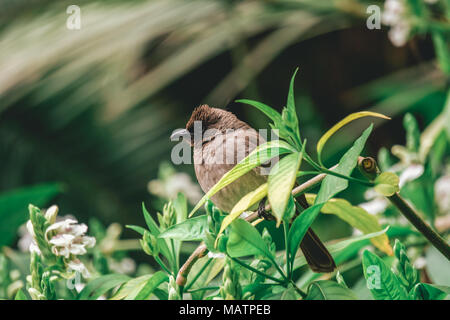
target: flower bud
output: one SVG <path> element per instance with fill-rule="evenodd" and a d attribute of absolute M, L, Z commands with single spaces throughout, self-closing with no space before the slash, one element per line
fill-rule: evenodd
<path fill-rule="evenodd" d="M 46 220 L 51 224 L 55 223 L 57 214 L 58 214 L 59 209 L 58 208 L 56 205 L 54 205 L 52 206 L 46 210 L 45 215 Z"/>

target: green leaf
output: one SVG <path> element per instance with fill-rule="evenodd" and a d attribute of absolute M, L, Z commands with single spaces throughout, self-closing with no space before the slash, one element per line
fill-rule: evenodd
<path fill-rule="evenodd" d="M 336 282 L 328 280 L 322 280 L 316 281 L 311 283 L 308 288 L 307 296 L 305 300 L 357 300 L 356 296 L 351 290 Z"/>
<path fill-rule="evenodd" d="M 229 238 L 227 242 L 227 253 L 232 257 L 238 257 L 261 254 L 273 260 L 274 258 L 272 254 L 268 248 L 266 243 L 256 228 L 246 221 L 242 219 L 237 219 L 231 224 L 231 228 Z"/>
<path fill-rule="evenodd" d="M 205 287 L 221 272 L 226 262 L 225 258 L 216 258 L 212 259 L 207 256 L 199 259 L 193 266 L 190 272 L 189 272 L 185 288 L 190 288 L 190 290 L 193 290 Z M 201 300 L 207 291 L 198 291 L 192 293 L 192 300 Z M 204 271 L 198 277 L 191 286 L 191 282 L 196 278 L 198 274 L 204 267 Z"/>
<path fill-rule="evenodd" d="M 142 203 L 142 208 L 145 221 L 150 232 L 153 235 L 157 238 L 157 243 L 161 254 L 168 259 L 170 265 L 174 265 L 173 256 L 165 240 L 163 239 L 159 239 L 158 237 L 160 233 L 160 230 L 158 226 L 147 210 L 144 203 Z"/>
<path fill-rule="evenodd" d="M 297 300 L 299 299 L 299 295 L 296 291 L 295 288 L 291 285 L 285 290 L 284 290 L 280 298 L 280 300 Z"/>
<path fill-rule="evenodd" d="M 282 119 L 280 114 L 274 109 L 269 106 L 264 104 L 260 102 L 255 101 L 246 99 L 235 100 L 239 103 L 244 103 L 252 106 L 255 107 L 261 111 L 267 116 L 276 124 L 282 123 Z"/>
<path fill-rule="evenodd" d="M 351 203 L 344 199 L 339 199 L 335 198 L 330 200 L 322 207 L 321 212 L 327 214 L 333 214 L 337 216 L 365 234 L 370 234 L 376 232 L 383 230 L 382 229 L 376 216 L 370 214 L 362 208 L 357 206 L 353 206 Z M 383 233 L 379 236 L 371 238 L 371 242 L 379 249 L 389 255 L 394 254 L 389 242 L 387 235 Z M 309 194 L 305 194 L 308 203 L 314 203 L 315 195 Z"/>
<path fill-rule="evenodd" d="M 19 289 L 16 294 L 14 300 L 29 300 L 27 296 L 25 294 L 22 289 Z"/>
<path fill-rule="evenodd" d="M 246 210 L 261 200 L 267 195 L 268 186 L 267 182 L 259 187 L 255 190 L 249 193 L 239 200 L 233 208 L 230 214 L 226 216 L 223 220 L 218 235 L 217 233 L 216 241 L 227 227 L 236 219 Z"/>
<path fill-rule="evenodd" d="M 369 116 L 382 118 L 390 120 L 390 118 L 382 114 L 368 111 L 364 111 L 362 112 L 352 113 L 336 124 L 325 133 L 319 140 L 317 144 L 317 150 L 319 161 L 320 163 L 321 161 L 321 153 L 324 146 L 331 136 L 341 128 L 347 124 L 355 120 L 363 117 L 367 117 Z"/>
<path fill-rule="evenodd" d="M 408 295 L 406 290 L 397 277 L 379 257 L 367 250 L 365 250 L 363 254 L 363 260 L 362 258 L 364 275 L 366 279 L 368 287 L 376 300 L 408 300 Z"/>
<path fill-rule="evenodd" d="M 318 194 L 315 200 L 315 204 L 304 211 L 293 222 L 288 234 L 288 252 L 291 257 L 294 257 L 303 238 L 309 228 L 319 213 L 324 204 L 342 190 L 346 189 L 348 185 L 348 181 L 345 179 L 329 175 L 327 175 L 322 183 Z M 350 175 L 357 163 L 357 159 L 363 148 L 371 131 L 373 126 L 371 124 L 354 143 L 352 147 L 346 152 L 340 160 L 338 166 L 334 171 L 344 175 Z"/>
<path fill-rule="evenodd" d="M 291 130 L 294 136 L 294 141 L 299 141 L 301 140 L 299 132 L 298 120 L 296 110 L 295 104 L 294 89 L 294 84 L 296 75 L 298 71 L 297 67 L 291 79 L 287 101 L 286 116 L 285 122 L 287 125 Z"/>
<path fill-rule="evenodd" d="M 186 196 L 182 193 L 180 192 L 177 194 L 177 198 L 173 201 L 173 205 L 175 209 L 177 217 L 176 220 L 177 223 L 180 223 L 186 220 L 187 218 L 188 209 Z"/>
<path fill-rule="evenodd" d="M 450 261 L 440 252 L 433 246 L 430 246 L 426 251 L 425 257 L 426 259 L 427 273 L 433 282 L 441 285 L 450 286 Z"/>
<path fill-rule="evenodd" d="M 439 286 L 423 283 L 417 283 L 414 287 L 409 294 L 411 299 L 416 300 L 442 300 L 446 298 L 450 293 L 450 287 L 443 286 Z"/>
<path fill-rule="evenodd" d="M 29 219 L 28 204 L 31 203 L 39 207 L 46 205 L 50 200 L 62 191 L 61 185 L 56 183 L 47 183 L 28 187 L 17 189 L 0 194 L 0 247 L 6 245 L 10 245 L 17 235 L 17 230 L 21 224 L 25 223 Z"/>
<path fill-rule="evenodd" d="M 340 160 L 338 165 L 333 171 L 341 174 L 346 176 L 350 176 L 357 163 L 357 160 L 362 151 L 369 136 L 373 128 L 372 123 L 354 143 L 352 147 L 344 154 Z M 323 181 L 317 197 L 315 201 L 316 204 L 326 202 L 340 192 L 344 190 L 348 187 L 348 180 L 338 177 L 330 175 L 327 175 Z"/>
<path fill-rule="evenodd" d="M 122 274 L 111 274 L 107 275 L 101 276 L 89 282 L 83 289 L 78 296 L 78 300 L 95 300 L 99 297 L 104 294 L 108 291 L 122 284 L 131 278 L 127 276 Z"/>
<path fill-rule="evenodd" d="M 117 292 L 115 295 L 108 300 L 133 300 L 136 296 L 142 289 L 148 280 L 151 276 L 152 275 L 144 275 L 130 280 L 125 283 Z"/>
<path fill-rule="evenodd" d="M 144 300 L 148 299 L 156 288 L 162 283 L 168 281 L 168 277 L 164 272 L 160 271 L 158 271 L 151 276 L 137 295 L 136 294 L 135 300 Z"/>
<path fill-rule="evenodd" d="M 178 240 L 183 241 L 199 241 L 203 239 L 208 228 L 207 217 L 206 215 L 202 215 L 194 218 L 191 218 L 182 222 L 172 226 L 159 234 L 159 238 L 166 238 Z"/>
<path fill-rule="evenodd" d="M 271 159 L 282 154 L 293 152 L 295 152 L 294 148 L 285 142 L 280 140 L 274 140 L 260 145 L 223 176 L 203 197 L 194 208 L 188 216 L 191 216 L 210 198 L 221 189 L 232 183 L 234 181 L 251 170 L 257 167 Z"/>
<path fill-rule="evenodd" d="M 413 115 L 409 113 L 408 113 L 404 116 L 403 121 L 403 125 L 406 130 L 406 145 L 409 151 L 414 152 L 415 152 L 419 151 L 420 141 L 420 133 L 417 122 Z"/>
<path fill-rule="evenodd" d="M 382 172 L 375 180 L 375 187 L 374 187 L 377 192 L 385 196 L 391 196 L 397 192 L 399 191 L 399 177 L 395 174 L 391 172 Z"/>
<path fill-rule="evenodd" d="M 126 225 L 126 227 L 142 235 L 142 237 L 147 230 L 139 226 L 131 225 Z"/>
<path fill-rule="evenodd" d="M 272 209 L 273 214 L 277 220 L 277 228 L 283 219 L 288 202 L 291 195 L 291 192 L 296 180 L 296 175 L 301 163 L 303 153 L 299 152 L 295 152 L 285 157 L 275 164 L 269 175 L 268 182 L 268 199 Z"/>

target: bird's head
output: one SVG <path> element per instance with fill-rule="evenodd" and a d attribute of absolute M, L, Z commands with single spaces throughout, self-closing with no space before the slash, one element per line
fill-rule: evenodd
<path fill-rule="evenodd" d="M 186 128 L 177 130 L 172 134 L 171 139 L 173 140 L 183 136 L 189 136 L 191 145 L 194 146 L 194 137 L 196 140 L 196 135 L 201 134 L 201 139 L 202 143 L 210 140 L 214 135 L 223 133 L 227 130 L 236 130 L 242 128 L 248 128 L 248 125 L 240 120 L 231 112 L 218 108 L 214 108 L 204 104 L 194 109 L 190 118 L 186 125 Z"/>

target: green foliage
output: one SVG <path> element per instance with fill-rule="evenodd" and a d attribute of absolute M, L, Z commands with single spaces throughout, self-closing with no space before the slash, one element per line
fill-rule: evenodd
<path fill-rule="evenodd" d="M 363 262 L 364 274 L 369 288 L 374 298 L 378 300 L 440 300 L 445 298 L 450 292 L 449 287 L 433 285 L 419 282 L 419 272 L 412 265 L 407 255 L 405 246 L 396 238 L 394 249 L 396 259 L 395 264 L 395 273 L 391 271 L 383 260 L 374 254 L 366 250 L 363 255 Z"/>
<path fill-rule="evenodd" d="M 305 300 L 357 300 L 356 295 L 352 291 L 341 284 L 333 281 L 322 280 L 320 281 L 312 282 L 308 289 L 308 294 Z"/>
<path fill-rule="evenodd" d="M 6 245 L 10 245 L 16 235 L 16 231 L 20 225 L 27 221 L 28 215 L 27 208 L 29 203 L 33 203 L 39 207 L 46 205 L 53 198 L 62 191 L 60 184 L 49 183 L 18 189 L 0 194 L 0 221 L 3 221 L 0 225 L 0 247 Z"/>

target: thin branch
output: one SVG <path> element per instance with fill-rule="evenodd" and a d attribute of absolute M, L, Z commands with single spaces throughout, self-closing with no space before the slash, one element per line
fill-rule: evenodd
<path fill-rule="evenodd" d="M 387 197 L 394 206 L 404 215 L 425 238 L 449 260 L 450 260 L 450 247 L 444 239 L 424 221 L 416 211 L 402 198 L 398 192 L 393 195 L 388 197 Z M 374 179 L 380 172 L 375 160 L 369 157 L 364 158 L 360 157 L 358 160 L 358 166 L 362 173 L 365 173 L 366 177 Z"/>

